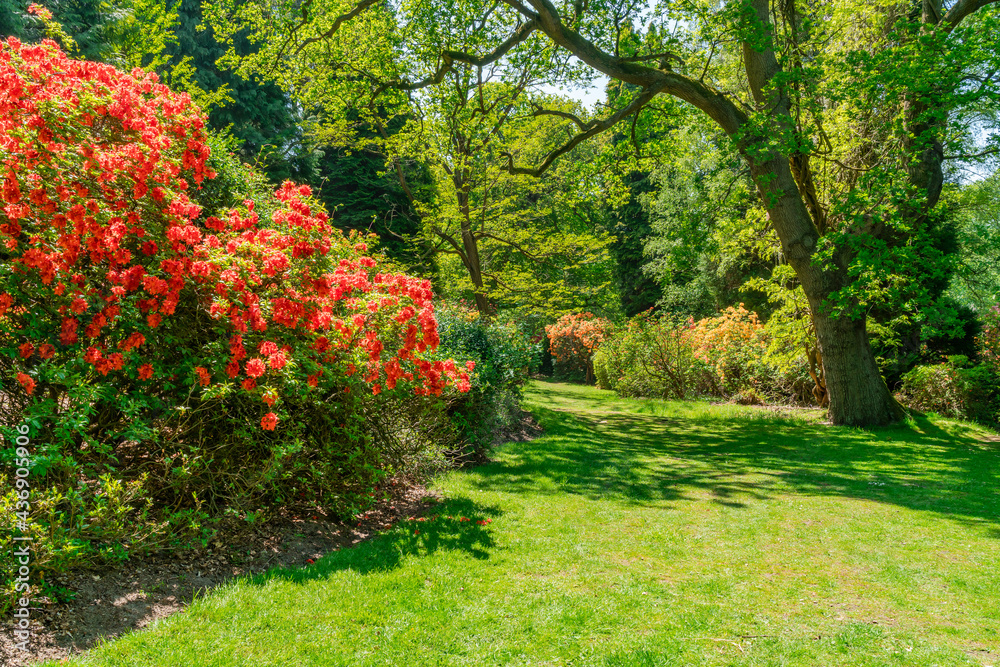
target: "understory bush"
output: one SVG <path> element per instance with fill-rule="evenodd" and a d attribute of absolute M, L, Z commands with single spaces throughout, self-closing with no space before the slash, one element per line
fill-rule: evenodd
<path fill-rule="evenodd" d="M 719 315 L 695 321 L 643 313 L 633 318 L 602 343 L 593 358 L 596 379 L 602 388 L 612 389 L 622 396 L 683 399 L 698 396 L 720 397 L 747 404 L 770 402 L 808 402 L 810 379 L 804 364 L 779 366 L 769 362 L 767 333 L 755 315 L 741 306 L 729 308 Z"/>
<path fill-rule="evenodd" d="M 965 419 L 994 425 L 1000 422 L 1000 377 L 993 366 L 987 363 L 971 365 L 967 357 L 953 354 L 940 364 L 918 365 L 902 376 L 902 384 L 898 397 L 902 403 L 915 410 L 935 412 L 943 416 Z"/>
<path fill-rule="evenodd" d="M 522 412 L 520 406 L 522 385 L 527 379 L 537 356 L 537 345 L 513 322 L 482 318 L 477 311 L 453 306 L 439 310 L 438 327 L 440 339 L 440 352 L 458 360 L 466 360 L 475 363 L 471 390 L 455 397 L 448 410 L 462 445 L 460 459 L 468 461 L 484 461 L 498 433 L 508 430 L 520 420 Z"/>
<path fill-rule="evenodd" d="M 53 41 L 30 46 L 11 39 L 0 43 L 0 475 L 11 485 L 13 469 L 29 471 L 30 500 L 12 487 L 0 499 L 0 550 L 11 548 L 11 526 L 33 536 L 34 575 L 86 562 L 125 558 L 131 553 L 188 540 L 206 540 L 209 522 L 225 514 L 250 519 L 273 509 L 300 506 L 350 516 L 373 502 L 388 477 L 419 475 L 441 466 L 443 449 L 460 445 L 446 408 L 471 389 L 472 362 L 462 366 L 441 353 L 430 283 L 396 271 L 368 248 L 367 239 L 338 232 L 307 189 L 287 182 L 276 191 L 222 149 L 213 153 L 202 115 L 186 95 L 176 95 L 147 72 L 122 73 L 107 65 L 69 59 Z M 10 593 L 13 570 L 1 570 L 3 589 Z M 30 438 L 30 450 L 18 450 L 16 437 Z"/>
<path fill-rule="evenodd" d="M 931 411 L 946 416 L 971 420 L 995 427 L 1000 426 L 1000 306 L 995 306 L 982 316 L 982 330 L 977 340 L 979 363 L 974 363 L 965 355 L 949 355 L 941 363 L 918 365 L 902 376 L 902 382 L 897 397 L 904 405 L 919 411 Z"/>

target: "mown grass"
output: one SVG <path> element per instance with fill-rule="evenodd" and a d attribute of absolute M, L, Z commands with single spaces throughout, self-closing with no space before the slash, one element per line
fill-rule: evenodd
<path fill-rule="evenodd" d="M 996 495 L 1000 445 L 972 426 L 921 417 L 903 426 L 867 431 L 825 426 L 813 412 L 785 418 L 760 409 L 619 399 L 593 388 L 535 382 L 528 390 L 529 405 L 546 429 L 542 438 L 503 446 L 492 465 L 449 475 L 438 484 L 447 499 L 427 522 L 405 522 L 374 540 L 327 556 L 308 569 L 277 571 L 223 588 L 156 626 L 101 646 L 72 664 L 213 666 L 332 665 L 553 665 L 652 666 L 663 665 L 1000 665 L 1000 506 Z"/>

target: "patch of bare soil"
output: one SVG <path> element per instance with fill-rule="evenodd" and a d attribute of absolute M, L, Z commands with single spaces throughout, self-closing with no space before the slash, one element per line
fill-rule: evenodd
<path fill-rule="evenodd" d="M 61 659 L 88 649 L 101 639 L 111 639 L 133 629 L 143 628 L 156 620 L 183 610 L 194 598 L 238 577 L 261 573 L 276 567 L 292 568 L 304 566 L 330 552 L 359 543 L 392 526 L 395 522 L 423 514 L 441 499 L 420 486 L 402 489 L 393 497 L 350 523 L 325 521 L 318 517 L 302 518 L 280 517 L 258 530 L 218 534 L 206 548 L 131 560 L 106 571 L 71 572 L 54 580 L 55 584 L 76 593 L 72 602 L 58 604 L 43 598 L 33 602 L 31 609 L 31 635 L 28 652 L 16 648 L 12 624 L 8 617 L 0 626 L 0 666 L 19 667 L 46 660 Z"/>
<path fill-rule="evenodd" d="M 541 435 L 543 431 L 542 427 L 536 422 L 531 414 L 525 411 L 522 411 L 519 418 L 515 423 L 498 433 L 496 440 L 497 443 L 509 442 L 513 441 L 520 442 L 525 442 L 533 440 Z"/>

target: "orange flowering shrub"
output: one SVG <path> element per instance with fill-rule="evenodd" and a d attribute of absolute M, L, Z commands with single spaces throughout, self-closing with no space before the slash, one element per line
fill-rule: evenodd
<path fill-rule="evenodd" d="M 564 377 L 583 380 L 588 383 L 593 381 L 592 355 L 613 329 L 612 322 L 588 313 L 566 314 L 555 323 L 546 327 L 551 352 L 554 360 L 555 374 Z"/>
<path fill-rule="evenodd" d="M 763 327 L 755 313 L 747 311 L 741 303 L 738 307 L 729 307 L 717 316 L 689 322 L 685 330 L 685 339 L 696 359 L 705 365 L 707 382 L 713 385 L 711 393 L 722 396 L 730 396 L 744 389 L 753 388 L 755 372 L 761 364 L 767 350 Z"/>

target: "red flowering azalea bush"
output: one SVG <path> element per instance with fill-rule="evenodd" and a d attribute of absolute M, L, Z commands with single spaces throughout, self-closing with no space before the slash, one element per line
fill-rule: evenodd
<path fill-rule="evenodd" d="M 565 314 L 555 323 L 546 327 L 546 331 L 554 364 L 554 372 L 556 376 L 583 381 L 589 383 L 593 381 L 593 371 L 592 356 L 603 340 L 609 335 L 613 328 L 611 321 L 588 313 Z"/>
<path fill-rule="evenodd" d="M 186 95 L 175 94 L 147 72 L 122 73 L 107 65 L 70 59 L 52 41 L 30 46 L 11 39 L 0 43 L 0 423 L 3 458 L 12 458 L 14 429 L 25 422 L 33 429 L 33 473 L 63 500 L 52 502 L 52 516 L 85 517 L 69 506 L 65 490 L 99 505 L 108 485 L 94 482 L 102 473 L 142 483 L 143 494 L 174 507 L 195 507 L 204 502 L 246 506 L 309 500 L 349 513 L 372 497 L 380 480 L 405 465 L 365 430 L 365 420 L 379 410 L 380 393 L 406 396 L 421 411 L 443 392 L 469 391 L 469 369 L 431 354 L 439 343 L 432 295 L 428 282 L 382 268 L 361 237 L 347 237 L 334 228 L 307 188 L 285 183 L 274 195 L 260 190 L 260 179 L 232 159 L 211 153 L 202 115 Z M 63 523 L 68 535 L 112 539 Z M 228 170 L 221 190 L 210 185 L 217 169 Z"/>

